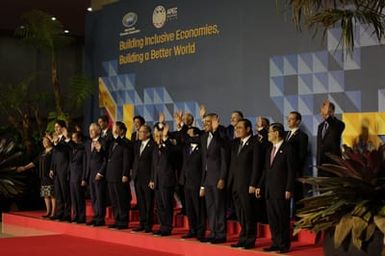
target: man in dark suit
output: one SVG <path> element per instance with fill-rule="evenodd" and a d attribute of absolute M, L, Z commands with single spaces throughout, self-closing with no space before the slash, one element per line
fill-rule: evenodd
<path fill-rule="evenodd" d="M 225 181 L 227 177 L 228 168 L 227 157 L 227 147 L 225 139 L 221 137 L 218 131 L 219 123 L 218 115 L 213 113 L 211 114 L 207 114 L 204 118 L 204 133 L 201 138 L 202 160 L 202 177 L 200 195 L 205 197 L 206 206 L 207 210 L 208 224 L 210 230 L 210 234 L 206 239 L 202 239 L 202 241 L 208 241 L 212 243 L 224 243 L 226 240 L 226 230 L 225 207 Z"/>
<path fill-rule="evenodd" d="M 257 200 L 255 197 L 255 192 L 257 185 L 257 176 L 263 167 L 261 164 L 264 156 L 260 156 L 260 144 L 256 137 L 252 137 L 252 123 L 247 119 L 242 119 L 235 125 L 235 131 L 236 139 L 233 141 L 231 149 L 231 158 L 228 185 L 232 192 L 233 200 L 238 218 L 241 225 L 241 230 L 238 242 L 230 246 L 235 247 L 242 247 L 246 249 L 250 249 L 255 247 L 255 243 L 257 232 Z"/>
<path fill-rule="evenodd" d="M 137 231 L 144 231 L 148 233 L 152 231 L 153 220 L 154 200 L 154 194 L 153 190 L 149 188 L 149 184 L 151 179 L 151 174 L 153 158 L 153 153 L 155 144 L 151 137 L 151 128 L 147 125 L 142 125 L 138 131 L 138 140 L 134 142 L 134 159 L 132 171 L 132 178 L 134 182 L 137 199 L 137 203 L 139 211 L 140 216 L 139 218 L 140 222 L 139 227 L 132 230 Z"/>
<path fill-rule="evenodd" d="M 109 119 L 107 115 L 103 115 L 98 118 L 97 122 L 101 129 L 101 133 L 100 136 L 104 141 L 107 150 L 108 150 L 110 145 L 114 138 L 113 137 L 112 131 L 109 127 Z"/>
<path fill-rule="evenodd" d="M 125 229 L 128 227 L 131 195 L 129 184 L 129 178 L 133 160 L 133 151 L 131 142 L 125 138 L 126 125 L 122 122 L 118 121 L 114 123 L 113 132 L 114 139 L 111 143 L 108 156 L 106 178 L 108 185 L 109 196 L 112 208 L 115 223 L 109 225 L 110 228 Z"/>
<path fill-rule="evenodd" d="M 150 188 L 155 190 L 156 210 L 160 225 L 160 230 L 153 233 L 156 235 L 167 236 L 171 235 L 173 216 L 173 200 L 174 190 L 176 183 L 175 154 L 175 147 L 168 138 L 168 124 L 157 123 L 154 127 L 154 140 L 156 144 L 153 154 L 153 165 L 150 184 L 149 183 Z"/>
<path fill-rule="evenodd" d="M 90 188 L 90 192 L 92 204 L 94 215 L 92 221 L 87 223 L 88 225 L 101 226 L 105 225 L 106 204 L 105 200 L 106 194 L 105 172 L 106 170 L 106 157 L 107 155 L 105 143 L 100 136 L 101 132 L 101 129 L 99 125 L 95 123 L 92 123 L 89 128 L 90 139 L 85 145 L 87 160 L 87 165 L 85 175 L 81 184 L 85 185 L 88 181 Z"/>
<path fill-rule="evenodd" d="M 319 166 L 325 163 L 335 163 L 325 154 L 329 153 L 337 156 L 341 156 L 341 137 L 343 132 L 345 128 L 345 124 L 339 120 L 335 116 L 335 108 L 334 104 L 327 100 L 323 102 L 320 110 L 320 114 L 324 121 L 320 123 L 318 127 L 317 138 L 317 165 Z M 320 171 L 318 176 L 330 176 L 330 174 Z"/>
<path fill-rule="evenodd" d="M 290 144 L 284 142 L 284 128 L 282 124 L 278 123 L 274 123 L 269 126 L 268 139 L 273 145 L 268 150 L 266 155 L 265 166 L 262 177 L 259 183 L 259 188 L 256 189 L 256 195 L 258 199 L 263 194 L 266 200 L 268 220 L 272 236 L 272 246 L 264 249 L 266 251 L 278 251 L 281 253 L 289 252 L 291 243 L 290 238 L 290 200 L 292 197 L 294 189 L 295 173 L 293 166 L 293 152 Z"/>
<path fill-rule="evenodd" d="M 293 111 L 288 116 L 287 122 L 289 130 L 285 134 L 285 142 L 289 143 L 293 150 L 294 161 L 293 163 L 294 169 L 296 172 L 296 178 L 303 177 L 305 171 L 308 152 L 308 135 L 301 130 L 300 126 L 302 118 L 301 114 L 299 112 Z M 295 183 L 293 200 L 294 199 L 294 208 L 295 208 L 297 202 L 304 198 L 304 194 L 303 183 L 296 181 Z M 295 213 L 294 209 L 293 212 Z"/>
<path fill-rule="evenodd" d="M 182 236 L 182 238 L 191 238 L 195 237 L 199 240 L 204 238 L 205 228 L 206 225 L 205 220 L 205 210 L 204 199 L 199 196 L 200 185 L 202 178 L 202 166 L 201 143 L 199 136 L 201 132 L 198 128 L 192 127 L 187 130 L 189 137 L 185 143 L 183 149 L 183 165 L 179 181 L 184 188 L 186 211 L 189 223 L 189 230 L 188 234 Z"/>
<path fill-rule="evenodd" d="M 145 120 L 142 116 L 138 115 L 136 116 L 134 116 L 133 121 L 134 131 L 131 135 L 131 141 L 133 142 L 139 140 L 139 132 L 138 132 L 141 126 L 145 124 Z"/>
<path fill-rule="evenodd" d="M 85 148 L 83 142 L 82 134 L 80 132 L 76 132 L 72 134 L 71 148 L 70 167 L 70 188 L 72 205 L 72 209 L 74 214 L 72 222 L 80 223 L 84 223 L 86 219 L 85 206 L 85 202 L 84 189 L 81 185 L 82 180 L 85 174 L 86 164 L 86 157 Z"/>
<path fill-rule="evenodd" d="M 58 219 L 62 221 L 71 221 L 71 202 L 69 184 L 69 172 L 70 154 L 70 150 L 68 134 L 65 122 L 62 120 L 57 120 L 54 126 L 57 137 L 57 141 L 54 141 L 54 147 L 52 156 L 51 167 L 50 171 L 49 176 L 54 179 L 54 187 L 57 205 L 57 210 L 55 214 L 51 219 Z"/>

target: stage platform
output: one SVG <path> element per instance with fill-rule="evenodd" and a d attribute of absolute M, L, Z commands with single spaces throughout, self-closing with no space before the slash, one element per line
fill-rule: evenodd
<path fill-rule="evenodd" d="M 75 224 L 71 223 L 47 220 L 40 217 L 44 212 L 21 212 L 3 213 L 3 233 L 12 234 L 14 225 L 43 231 L 58 235 L 64 235 L 82 239 L 86 239 L 151 250 L 153 250 L 172 255 L 208 255 L 218 256 L 251 255 L 255 256 L 262 255 L 283 255 L 276 253 L 268 253 L 263 251 L 263 248 L 270 246 L 270 233 L 268 225 L 258 225 L 259 235 L 257 239 L 255 249 L 249 250 L 231 248 L 230 244 L 236 242 L 239 229 L 239 225 L 234 221 L 228 221 L 228 242 L 224 244 L 216 245 L 208 243 L 202 243 L 194 239 L 181 239 L 181 236 L 187 232 L 188 226 L 186 217 L 175 213 L 174 220 L 175 229 L 174 227 L 171 237 L 160 237 L 140 232 L 134 232 L 130 230 L 138 225 L 136 211 L 132 211 L 130 225 L 128 230 L 122 230 L 110 229 L 106 227 L 92 227 L 82 224 Z M 323 255 L 322 247 L 315 244 L 315 235 L 305 231 L 293 238 L 292 251 L 285 255 L 311 256 Z M 112 222 L 109 218 L 107 224 Z M 153 229 L 157 230 L 157 224 Z"/>

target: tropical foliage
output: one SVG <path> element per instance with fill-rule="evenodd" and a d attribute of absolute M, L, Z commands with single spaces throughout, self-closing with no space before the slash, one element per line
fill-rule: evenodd
<path fill-rule="evenodd" d="M 378 229 L 385 234 L 385 179 L 383 174 L 384 168 L 384 146 L 378 150 L 370 151 L 362 153 L 354 152 L 349 148 L 344 153 L 342 158 L 334 156 L 329 156 L 334 160 L 336 164 L 325 164 L 319 167 L 319 168 L 336 176 L 337 177 L 307 177 L 300 179 L 303 183 L 319 186 L 320 195 L 307 198 L 302 200 L 304 207 L 298 211 L 297 215 L 300 219 L 296 222 L 295 233 L 302 229 L 307 229 L 317 232 L 335 228 L 334 241 L 337 248 L 341 245 L 344 240 L 351 234 L 351 238 L 354 245 L 359 249 L 364 241 L 368 241 L 372 236 L 375 230 Z"/>
<path fill-rule="evenodd" d="M 385 29 L 384 23 L 385 19 L 383 12 L 385 5 L 385 1 L 381 0 L 291 0 L 283 2 L 291 8 L 292 20 L 299 29 L 303 26 L 313 29 L 315 29 L 316 34 L 319 29 L 323 30 L 323 35 L 326 35 L 327 29 L 339 26 L 342 30 L 341 37 L 342 47 L 351 51 L 354 49 L 354 39 L 357 33 L 355 24 L 359 23 L 368 25 L 368 30 L 374 33 L 379 41 L 384 37 Z"/>
<path fill-rule="evenodd" d="M 18 160 L 21 155 L 21 152 L 16 150 L 15 143 L 12 141 L 1 137 L 0 142 L 0 199 L 8 198 L 12 198 L 17 196 L 21 194 L 25 189 L 25 184 L 22 179 L 23 176 L 15 172 L 15 167 L 14 167 Z"/>

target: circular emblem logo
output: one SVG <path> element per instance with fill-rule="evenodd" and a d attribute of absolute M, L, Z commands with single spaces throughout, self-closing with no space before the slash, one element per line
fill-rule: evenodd
<path fill-rule="evenodd" d="M 152 17 L 153 25 L 157 28 L 162 28 L 164 25 L 166 21 L 166 8 L 161 5 L 157 6 L 156 6 L 153 12 L 153 19 Z"/>
<path fill-rule="evenodd" d="M 133 12 L 130 12 L 128 13 L 123 17 L 122 22 L 124 26 L 128 28 L 133 27 L 136 23 L 138 18 L 137 14 Z"/>

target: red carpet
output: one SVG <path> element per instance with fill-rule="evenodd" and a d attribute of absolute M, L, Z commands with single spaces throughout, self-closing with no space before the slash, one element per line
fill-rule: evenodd
<path fill-rule="evenodd" d="M 7 231 L 7 225 L 15 225 L 35 229 L 43 230 L 59 234 L 74 240 L 79 239 L 75 246 L 66 242 L 61 242 L 61 236 L 56 236 L 59 244 L 58 248 L 64 248 L 62 252 L 78 248 L 78 254 L 87 254 L 90 249 L 80 245 L 85 238 L 89 244 L 95 245 L 107 243 L 110 247 L 118 246 L 112 251 L 121 252 L 127 250 L 123 248 L 135 247 L 135 251 L 142 250 L 155 250 L 163 255 L 184 255 L 193 256 L 197 255 L 218 256 L 246 256 L 279 255 L 274 253 L 267 253 L 262 251 L 262 247 L 267 247 L 271 245 L 270 232 L 267 225 L 258 225 L 259 235 L 256 242 L 257 248 L 252 250 L 236 249 L 230 247 L 230 244 L 236 242 L 239 225 L 233 221 L 228 221 L 228 242 L 225 244 L 215 245 L 207 243 L 201 243 L 193 239 L 184 240 L 180 238 L 182 234 L 187 233 L 186 223 L 186 219 L 180 215 L 176 215 L 174 219 L 174 224 L 173 235 L 168 237 L 156 237 L 150 234 L 133 232 L 130 230 L 121 231 L 108 229 L 107 227 L 91 227 L 83 225 L 40 219 L 42 212 L 18 212 L 16 213 L 3 214 L 3 225 L 4 233 L 12 233 Z M 314 245 L 314 234 L 306 232 L 301 232 L 298 237 L 293 238 L 292 251 L 285 255 L 312 256 L 323 255 L 322 247 Z M 7 240 L 12 241 L 12 238 L 8 239 L 3 239 L 0 244 L 1 248 L 7 247 L 11 250 L 14 244 L 7 244 Z M 42 250 L 47 246 L 45 242 L 37 242 L 36 248 Z M 138 222 L 130 223 L 130 228 L 137 226 Z M 20 244 L 20 238 L 16 238 L 16 243 Z M 108 253 L 104 251 L 103 255 L 116 255 Z M 146 252 L 139 255 L 151 255 Z M 100 251 L 95 247 L 97 252 Z"/>
<path fill-rule="evenodd" d="M 50 236 L 27 237 L 19 238 L 5 238 L 0 240 L 1 255 L 34 256 L 71 256 L 80 255 L 85 256 L 89 255 L 96 256 L 116 256 L 120 255 L 141 256 L 157 256 L 176 255 L 178 254 L 164 253 L 153 250 L 127 246 L 104 242 L 94 240 L 75 237 L 67 235 L 52 235 Z"/>

